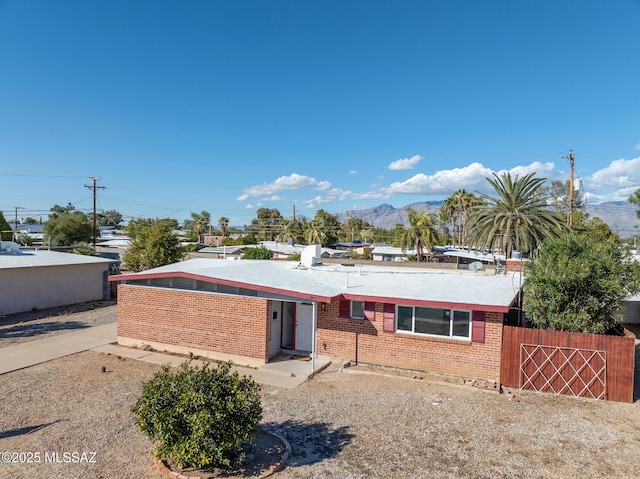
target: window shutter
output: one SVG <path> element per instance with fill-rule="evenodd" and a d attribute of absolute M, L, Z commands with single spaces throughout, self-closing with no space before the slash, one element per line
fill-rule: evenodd
<path fill-rule="evenodd" d="M 391 333 L 395 332 L 395 304 L 384 304 L 383 315 L 383 331 L 386 332 L 391 332 Z"/>
<path fill-rule="evenodd" d="M 364 305 L 364 316 L 366 320 L 373 321 L 375 320 L 375 302 L 365 302 Z"/>
<path fill-rule="evenodd" d="M 485 311 L 472 311 L 472 342 L 483 343 L 485 342 Z"/>
<path fill-rule="evenodd" d="M 342 299 L 340 300 L 339 309 L 339 317 L 342 318 L 350 318 L 350 301 L 348 300 Z"/>

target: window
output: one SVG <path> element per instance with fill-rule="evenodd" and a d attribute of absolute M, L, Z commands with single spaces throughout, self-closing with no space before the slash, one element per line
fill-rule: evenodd
<path fill-rule="evenodd" d="M 375 321 L 375 302 L 364 301 L 360 300 L 351 300 L 341 299 L 339 306 L 339 317 L 347 319 L 365 319 L 371 321 Z"/>
<path fill-rule="evenodd" d="M 356 319 L 364 319 L 364 302 L 362 301 L 351 301 L 351 306 L 350 317 Z"/>
<path fill-rule="evenodd" d="M 470 339 L 470 334 L 471 315 L 470 311 L 463 311 L 435 308 L 416 307 L 406 306 L 398 306 L 396 318 L 397 322 L 397 330 L 420 334 Z"/>

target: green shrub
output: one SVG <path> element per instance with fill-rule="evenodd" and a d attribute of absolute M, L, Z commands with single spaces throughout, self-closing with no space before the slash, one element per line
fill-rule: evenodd
<path fill-rule="evenodd" d="M 244 259 L 252 259 L 265 260 L 273 258 L 273 252 L 267 248 L 263 246 L 258 246 L 260 247 L 255 247 L 247 248 L 243 256 Z"/>
<path fill-rule="evenodd" d="M 154 453 L 156 457 L 173 459 L 179 466 L 200 468 L 209 465 L 229 468 L 240 460 L 240 447 L 258 432 L 258 424 L 262 417 L 262 409 L 259 392 L 260 388 L 254 380 L 231 371 L 231 363 L 224 363 L 215 368 L 210 368 L 207 362 L 200 368 L 192 366 L 187 360 L 174 372 L 166 365 L 143 385 L 143 392 L 132 408 L 141 429 L 157 446 Z"/>

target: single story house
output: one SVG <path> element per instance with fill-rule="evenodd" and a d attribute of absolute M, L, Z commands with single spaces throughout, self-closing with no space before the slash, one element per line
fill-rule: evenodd
<path fill-rule="evenodd" d="M 111 291 L 108 279 L 113 261 L 97 257 L 43 250 L 21 250 L 16 243 L 1 241 L 0 246 L 0 315 L 5 315 L 39 309 L 70 305 L 89 301 L 111 299 Z"/>
<path fill-rule="evenodd" d="M 372 259 L 375 261 L 389 261 L 398 262 L 407 261 L 407 256 L 410 255 L 415 254 L 415 250 L 409 249 L 404 249 L 399 247 L 395 247 L 387 245 L 381 245 L 373 247 L 372 252 Z"/>
<path fill-rule="evenodd" d="M 372 266 L 358 267 L 316 263 L 320 250 L 303 251 L 301 263 L 258 260 L 226 261 L 197 258 L 133 274 L 113 276 L 109 280 L 118 282 L 118 342 L 126 346 L 151 348 L 256 366 L 265 364 L 283 352 L 344 360 L 499 381 L 503 324 L 505 316 L 517 303 L 519 281 L 511 274 L 474 273 L 462 270 L 423 270 Z"/>

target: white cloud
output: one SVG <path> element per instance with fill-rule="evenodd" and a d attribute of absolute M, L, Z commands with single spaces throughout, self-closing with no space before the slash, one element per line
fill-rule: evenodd
<path fill-rule="evenodd" d="M 556 165 L 552 162 L 543 163 L 535 161 L 529 165 L 517 166 L 508 170 L 502 170 L 496 173 L 500 176 L 503 172 L 504 173 L 508 171 L 513 176 L 517 176 L 521 177 L 529 174 L 534 173 L 536 178 L 545 178 L 552 174 L 555 166 Z"/>
<path fill-rule="evenodd" d="M 358 172 L 357 170 L 349 170 L 348 174 L 349 173 L 350 175 L 354 175 L 359 173 Z"/>
<path fill-rule="evenodd" d="M 418 174 L 402 182 L 395 182 L 383 190 L 388 194 L 448 195 L 459 189 L 465 189 L 471 192 L 491 190 L 486 178 L 491 177 L 495 171 L 477 162 L 464 167 L 447 170 L 441 170 L 431 175 Z M 536 176 L 544 176 L 552 172 L 554 167 L 554 163 L 545 163 L 535 162 L 528 165 L 518 166 L 508 170 L 502 170 L 495 173 L 500 175 L 506 172 L 519 176 L 523 176 L 530 173 L 536 173 Z"/>
<path fill-rule="evenodd" d="M 629 160 L 620 159 L 612 161 L 609 166 L 596 172 L 584 180 L 587 188 L 591 190 L 628 188 L 633 187 L 637 188 L 640 183 L 640 157 Z"/>
<path fill-rule="evenodd" d="M 236 199 L 240 201 L 245 201 L 251 197 L 271 197 L 280 192 L 285 191 L 292 191 L 304 188 L 310 188 L 321 191 L 328 191 L 331 187 L 331 183 L 326 181 L 319 181 L 314 178 L 294 173 L 288 176 L 282 176 L 270 183 L 265 183 L 261 185 L 252 186 L 244 190 L 243 194 Z"/>
<path fill-rule="evenodd" d="M 387 194 L 408 194 L 431 195 L 447 195 L 460 188 L 470 189 L 478 189 L 482 182 L 486 182 L 485 178 L 491 175 L 492 170 L 479 163 L 472 163 L 471 165 L 461 168 L 457 168 L 450 170 L 442 170 L 430 175 L 420 173 L 402 182 L 395 182 L 384 189 Z"/>
<path fill-rule="evenodd" d="M 387 169 L 394 170 L 408 170 L 412 169 L 418 164 L 423 157 L 419 155 L 415 155 L 410 158 L 400 159 L 395 161 L 388 165 Z"/>
<path fill-rule="evenodd" d="M 634 150 L 640 150 L 640 143 L 639 143 L 635 145 Z"/>

